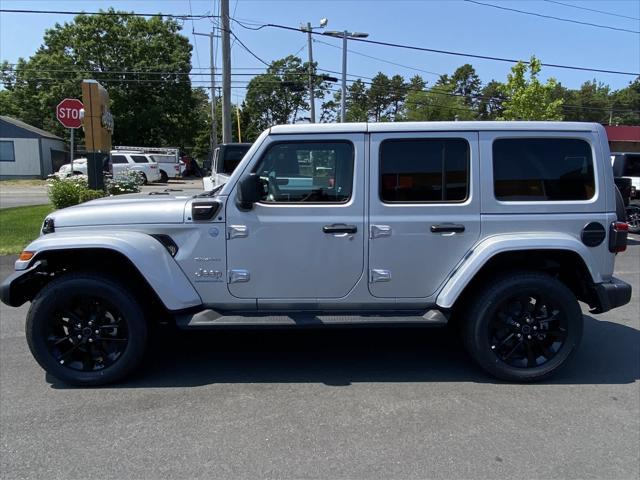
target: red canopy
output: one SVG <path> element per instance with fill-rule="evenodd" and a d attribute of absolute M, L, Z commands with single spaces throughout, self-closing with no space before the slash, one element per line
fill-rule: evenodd
<path fill-rule="evenodd" d="M 606 133 L 610 142 L 619 141 L 640 142 L 640 126 L 605 126 Z"/>

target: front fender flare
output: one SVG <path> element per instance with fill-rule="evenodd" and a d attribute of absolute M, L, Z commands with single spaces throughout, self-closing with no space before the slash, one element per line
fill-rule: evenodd
<path fill-rule="evenodd" d="M 581 257 L 589 272 L 592 283 L 602 283 L 601 275 L 592 269 L 589 259 L 591 255 L 588 248 L 576 238 L 569 235 L 559 234 L 532 233 L 514 235 L 510 234 L 493 236 L 485 239 L 473 248 L 454 270 L 437 296 L 436 303 L 440 308 L 447 309 L 452 308 L 455 302 L 464 289 L 487 262 L 496 255 L 503 252 L 512 251 L 541 250 L 563 250 L 575 253 Z"/>
<path fill-rule="evenodd" d="M 58 232 L 39 237 L 24 249 L 35 253 L 33 261 L 41 257 L 42 252 L 55 251 L 93 249 L 103 249 L 115 251 L 127 258 L 145 279 L 167 309 L 172 311 L 179 310 L 201 305 L 202 300 L 185 274 L 161 243 L 149 235 L 141 232 L 108 232 L 93 230 L 85 230 L 72 232 Z M 16 270 L 27 268 L 26 262 L 17 261 Z"/>

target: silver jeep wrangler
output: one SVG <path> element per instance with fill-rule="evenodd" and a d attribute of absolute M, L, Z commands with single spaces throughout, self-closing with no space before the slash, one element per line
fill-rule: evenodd
<path fill-rule="evenodd" d="M 141 362 L 152 324 L 168 320 L 185 329 L 237 326 L 325 326 L 344 324 L 450 323 L 456 325 L 472 358 L 491 375 L 516 382 L 544 379 L 566 362 L 581 340 L 583 319 L 578 301 L 588 304 L 595 314 L 629 303 L 631 286 L 613 277 L 615 255 L 626 248 L 627 226 L 617 204 L 606 133 L 599 124 L 540 122 L 446 122 L 414 123 L 294 125 L 272 127 L 258 138 L 224 186 L 196 195 L 134 195 L 98 200 L 52 213 L 44 222 L 41 236 L 27 247 L 1 289 L 2 302 L 14 306 L 32 301 L 26 322 L 27 341 L 35 358 L 50 375 L 72 384 L 95 385 L 121 380 Z"/>

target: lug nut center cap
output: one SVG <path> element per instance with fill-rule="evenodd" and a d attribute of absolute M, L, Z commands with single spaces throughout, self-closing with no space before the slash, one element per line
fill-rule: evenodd
<path fill-rule="evenodd" d="M 531 327 L 529 325 L 526 325 L 522 326 L 522 333 L 525 334 L 530 334 L 531 332 Z"/>
<path fill-rule="evenodd" d="M 82 334 L 86 336 L 90 336 L 92 332 L 92 329 L 88 327 L 86 327 L 82 329 Z"/>

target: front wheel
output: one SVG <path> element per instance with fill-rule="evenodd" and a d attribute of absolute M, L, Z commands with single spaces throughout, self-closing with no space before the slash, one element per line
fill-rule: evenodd
<path fill-rule="evenodd" d="M 109 278 L 91 274 L 68 274 L 47 285 L 35 298 L 27 315 L 26 330 L 27 341 L 32 354 L 43 369 L 53 376 L 69 384 L 89 386 L 105 384 L 121 380 L 140 364 L 146 347 L 147 328 L 143 312 L 138 303 L 129 292 Z"/>
<path fill-rule="evenodd" d="M 463 338 L 468 352 L 485 371 L 498 378 L 511 381 L 526 382 L 542 380 L 564 365 L 579 343 L 582 335 L 583 322 L 581 310 L 573 293 L 561 282 L 552 276 L 535 272 L 518 272 L 503 276 L 476 294 L 467 312 L 467 318 L 463 320 Z"/>

